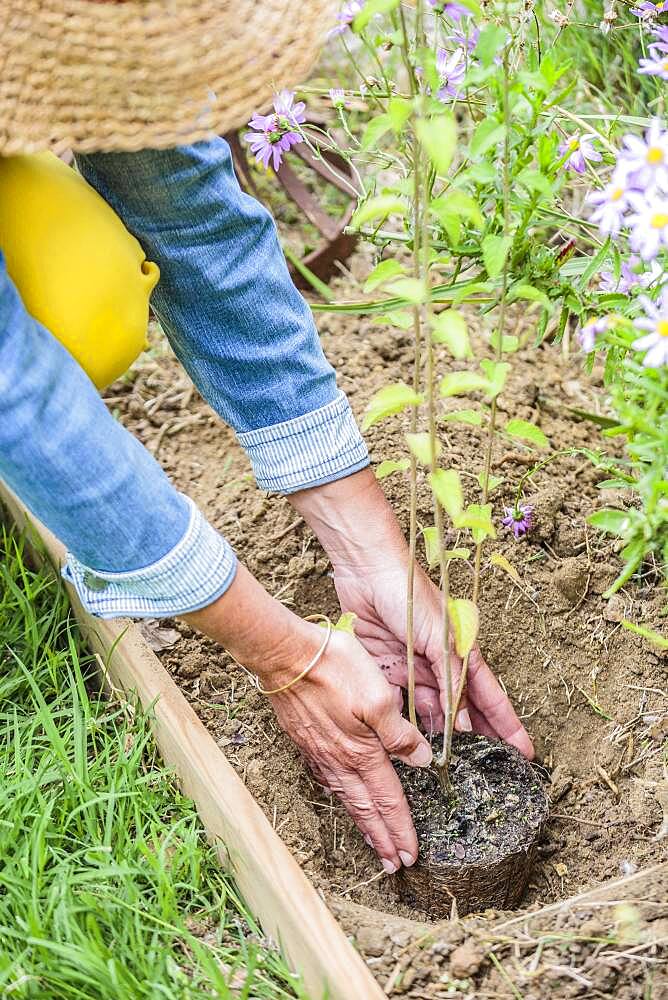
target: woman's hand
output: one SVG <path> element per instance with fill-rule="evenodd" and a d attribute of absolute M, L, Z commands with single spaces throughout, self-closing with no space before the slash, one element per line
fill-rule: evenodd
<path fill-rule="evenodd" d="M 372 658 L 353 636 L 336 630 L 314 668 L 285 691 L 270 697 L 281 726 L 299 747 L 321 784 L 337 794 L 365 837 L 376 850 L 389 873 L 416 861 L 417 841 L 408 805 L 388 755 L 393 755 L 413 766 L 428 766 L 433 756 L 426 739 L 401 715 L 401 700 L 395 687 L 388 683 Z M 264 690 L 273 690 L 297 678 L 321 647 L 326 634 L 320 626 L 304 621 L 271 597 L 241 564 L 232 585 L 217 601 L 205 608 L 182 617 L 227 648 L 238 661 L 258 676 Z"/>
<path fill-rule="evenodd" d="M 405 688 L 407 681 L 406 644 L 406 609 L 408 548 L 395 515 L 370 470 L 366 469 L 347 478 L 295 494 L 289 499 L 314 530 L 332 561 L 335 583 L 342 609 L 356 613 L 355 631 L 358 638 L 392 684 Z M 416 565 L 414 591 L 414 638 L 416 677 L 416 708 L 427 731 L 442 729 L 443 724 L 442 595 L 421 569 Z M 499 737 L 514 745 L 530 759 L 533 755 L 532 744 L 503 689 L 477 649 L 469 657 L 466 691 L 455 723 L 458 729 L 473 729 L 486 735 Z M 462 661 L 451 653 L 453 680 L 457 683 Z"/>
<path fill-rule="evenodd" d="M 363 576 L 350 566 L 335 571 L 335 583 L 342 609 L 356 613 L 355 633 L 391 684 L 404 688 L 407 684 L 406 623 L 406 567 L 389 564 Z M 414 590 L 414 637 L 416 684 L 416 709 L 427 732 L 442 730 L 444 722 L 442 703 L 444 679 L 442 648 L 442 596 L 423 571 L 416 566 Z M 469 657 L 466 688 L 455 723 L 457 730 L 473 730 L 488 736 L 502 739 L 514 745 L 527 757 L 533 758 L 533 746 L 502 687 L 476 647 Z M 460 658 L 452 651 L 451 660 L 454 684 L 458 681 L 462 665 Z"/>
<path fill-rule="evenodd" d="M 389 759 L 390 754 L 413 766 L 426 766 L 431 762 L 432 752 L 426 740 L 401 714 L 401 701 L 392 685 L 388 684 L 372 659 L 352 635 L 333 630 L 325 652 L 312 671 L 285 692 L 271 697 L 279 722 L 284 730 L 299 747 L 317 779 L 338 796 L 369 844 L 375 848 L 387 873 L 395 872 L 402 865 L 412 865 L 417 857 L 418 847 L 410 812 L 399 781 Z M 267 687 L 282 684 L 282 672 L 272 671 L 271 678 L 262 681 Z M 316 650 L 324 638 L 323 628 L 309 626 L 317 632 Z M 287 679 L 296 675 L 294 664 L 285 674 Z"/>

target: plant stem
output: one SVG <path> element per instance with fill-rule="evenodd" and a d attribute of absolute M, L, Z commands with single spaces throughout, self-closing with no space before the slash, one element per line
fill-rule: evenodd
<path fill-rule="evenodd" d="M 410 463 L 409 526 L 409 556 L 407 576 L 406 627 L 408 713 L 410 722 L 417 727 L 415 701 L 414 597 L 415 571 L 417 543 L 417 460 L 411 451 Z M 413 277 L 420 279 L 420 239 L 422 234 L 421 217 L 421 186 L 422 164 L 421 149 L 416 139 L 413 146 L 413 229 L 412 262 Z M 416 304 L 412 310 L 414 345 L 413 389 L 416 394 L 420 391 L 422 361 L 421 357 L 422 329 L 420 309 Z M 402 40 L 402 54 L 407 70 L 411 94 L 415 94 L 416 83 L 411 64 L 408 33 L 404 15 L 401 10 Z M 411 410 L 410 431 L 416 434 L 418 423 L 418 408 L 414 405 Z"/>
<path fill-rule="evenodd" d="M 505 128 L 502 183 L 503 203 L 503 235 L 508 238 L 510 227 L 510 131 L 508 46 L 505 46 L 503 60 L 503 117 Z M 493 449 L 496 434 L 497 404 L 496 394 L 491 402 L 482 479 L 482 504 L 486 505 L 489 495 L 489 486 Z M 510 254 L 507 254 L 503 266 L 495 356 L 497 362 L 501 361 L 503 354 L 503 335 L 505 327 L 507 304 L 508 272 Z M 472 598 L 474 604 L 478 604 L 480 589 L 482 554 L 484 539 L 476 543 L 474 563 Z M 467 681 L 470 653 L 463 658 L 461 671 L 454 699 L 453 715 L 456 716 Z"/>

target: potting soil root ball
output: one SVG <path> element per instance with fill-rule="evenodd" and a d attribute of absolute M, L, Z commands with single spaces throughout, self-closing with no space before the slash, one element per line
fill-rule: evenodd
<path fill-rule="evenodd" d="M 548 801 L 538 769 L 527 761 L 514 747 L 476 734 L 457 734 L 454 739 L 450 776 L 455 795 L 454 804 L 445 800 L 436 771 L 410 768 L 400 763 L 395 765 L 412 811 L 419 842 L 419 857 L 416 866 L 402 870 L 398 877 L 402 900 L 438 919 L 450 916 L 454 898 L 459 915 L 491 908 L 510 909 L 519 905 L 527 887 L 539 837 L 548 814 Z M 435 756 L 441 749 L 434 741 Z"/>

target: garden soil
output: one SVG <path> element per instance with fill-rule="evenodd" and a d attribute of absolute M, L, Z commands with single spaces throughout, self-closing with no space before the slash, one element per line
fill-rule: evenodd
<path fill-rule="evenodd" d="M 586 526 L 586 516 L 597 508 L 630 503 L 624 492 L 596 487 L 607 476 L 582 455 L 560 457 L 528 483 L 526 499 L 536 507 L 536 529 L 519 542 L 502 529 L 483 563 L 480 644 L 534 739 L 552 807 L 525 903 L 526 913 L 666 859 L 667 840 L 655 840 L 668 799 L 664 758 L 668 730 L 667 655 L 622 627 L 624 618 L 665 633 L 665 598 L 655 566 L 646 565 L 641 577 L 608 600 L 602 596 L 620 569 L 617 545 Z M 315 886 L 330 902 L 388 994 L 427 999 L 470 988 L 476 996 L 513 996 L 507 979 L 461 924 L 439 925 L 435 940 L 422 915 L 400 903 L 395 878 L 386 876 L 338 802 L 323 794 L 245 672 L 219 647 L 178 622 L 146 623 L 141 626 L 154 648 Z M 316 540 L 284 498 L 265 495 L 255 486 L 247 459 L 230 431 L 197 395 L 172 355 L 157 347 L 106 394 L 109 408 L 152 450 L 178 487 L 189 494 L 270 592 L 301 615 L 339 613 L 329 564 Z M 534 421 L 545 431 L 553 448 L 601 447 L 600 429 L 574 411 L 596 412 L 602 399 L 600 375 L 585 375 L 580 359 L 548 341 L 534 348 L 531 316 L 518 313 L 512 320 L 526 343 L 514 358 L 508 385 L 499 400 L 500 414 Z M 359 418 L 373 392 L 389 381 L 411 378 L 412 352 L 408 335 L 365 318 L 323 314 L 318 321 L 325 350 Z M 524 952 L 515 951 L 510 970 L 527 997 L 580 995 L 592 988 L 594 996 L 657 997 L 666 975 L 662 957 L 612 959 L 594 979 L 585 969 L 593 944 L 581 943 L 584 970 L 573 975 L 574 957 L 566 949 L 545 979 L 519 970 Z M 476 498 L 475 472 L 482 468 L 482 434 L 476 427 L 442 422 L 440 431 L 445 454 Z M 493 472 L 505 480 L 493 495 L 497 525 L 502 505 L 511 505 L 518 480 L 534 460 L 520 445 L 500 440 L 495 447 Z M 398 416 L 373 427 L 366 435 L 373 464 L 404 454 L 405 420 Z M 383 481 L 383 488 L 405 527 L 409 485 L 399 473 Z M 472 578 L 467 564 L 453 563 L 454 594 L 465 596 Z M 419 520 L 425 526 L 432 521 L 429 489 L 420 481 Z M 488 559 L 492 549 L 503 554 L 518 571 L 519 583 Z M 335 289 L 338 299 L 362 297 L 350 274 Z M 666 892 L 649 916 L 661 921 L 668 940 Z M 491 915 L 475 919 L 478 928 L 494 926 Z M 655 992 L 644 993 L 647 975 L 654 976 Z M 443 409 L 460 409 L 462 401 L 446 400 Z M 462 367 L 443 356 L 440 369 Z M 419 963 L 406 958 L 418 950 Z"/>

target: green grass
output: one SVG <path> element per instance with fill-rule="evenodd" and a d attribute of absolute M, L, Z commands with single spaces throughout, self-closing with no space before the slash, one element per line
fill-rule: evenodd
<path fill-rule="evenodd" d="M 146 718 L 95 694 L 90 658 L 84 652 L 62 588 L 49 571 L 33 572 L 27 565 L 21 537 L 0 527 L 0 997 L 137 1000 L 141 998 L 259 998 L 305 998 L 305 993 L 276 950 L 262 936 L 204 838 L 193 804 L 183 798 L 157 756 Z"/>

